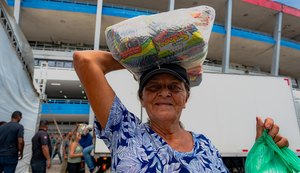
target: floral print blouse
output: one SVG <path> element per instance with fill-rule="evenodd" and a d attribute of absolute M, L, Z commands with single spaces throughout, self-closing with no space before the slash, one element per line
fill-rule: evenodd
<path fill-rule="evenodd" d="M 204 135 L 191 132 L 195 146 L 191 152 L 179 152 L 173 149 L 157 134 L 151 129 L 148 123 L 143 123 L 134 115 L 126 109 L 117 96 L 116 96 L 110 111 L 110 114 L 105 129 L 102 129 L 100 123 L 95 120 L 95 130 L 97 138 L 102 138 L 111 152 L 112 162 L 112 172 L 137 173 L 149 172 L 166 173 L 181 173 L 185 172 L 196 173 L 203 172 L 222 173 L 229 172 L 225 166 L 220 156 L 219 152 L 211 142 Z"/>

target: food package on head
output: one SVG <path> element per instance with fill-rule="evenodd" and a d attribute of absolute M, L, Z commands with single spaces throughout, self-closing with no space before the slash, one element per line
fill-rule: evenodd
<path fill-rule="evenodd" d="M 213 8 L 205 6 L 192 7 L 194 8 L 180 9 L 148 16 L 141 16 L 130 19 L 108 27 L 105 32 L 107 44 L 114 58 L 133 74 L 136 79 L 139 80 L 139 78 L 144 71 L 164 63 L 176 63 L 187 69 L 190 78 L 191 86 L 199 85 L 201 66 L 206 57 L 208 49 L 208 42 L 211 32 L 215 16 L 215 12 Z"/>
<path fill-rule="evenodd" d="M 80 123 L 82 124 L 79 124 L 77 128 L 77 132 L 81 134 L 80 135 L 86 136 L 89 132 L 93 130 L 93 126 L 91 125 L 87 125 L 89 124 Z"/>
<path fill-rule="evenodd" d="M 142 70 L 142 68 L 147 66 L 153 62 L 156 62 L 158 59 L 158 53 L 152 40 L 149 28 L 148 26 L 150 21 L 145 18 L 142 20 L 140 19 L 144 17 L 139 17 L 130 19 L 125 22 L 121 22 L 106 29 L 106 33 L 105 31 L 108 46 L 114 58 L 127 68 L 130 72 L 138 72 Z"/>

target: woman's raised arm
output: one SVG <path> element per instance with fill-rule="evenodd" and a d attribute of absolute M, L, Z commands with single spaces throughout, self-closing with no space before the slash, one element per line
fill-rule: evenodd
<path fill-rule="evenodd" d="M 109 72 L 125 68 L 113 58 L 110 52 L 102 51 L 75 51 L 73 55 L 73 61 L 75 70 L 86 92 L 88 99 L 95 114 L 97 119 L 103 128 L 104 128 L 107 122 L 109 114 L 110 109 L 114 100 L 115 94 L 105 77 L 105 75 Z"/>

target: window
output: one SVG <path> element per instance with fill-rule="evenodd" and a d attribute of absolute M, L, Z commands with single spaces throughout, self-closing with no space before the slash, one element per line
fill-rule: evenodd
<path fill-rule="evenodd" d="M 56 61 L 56 67 L 64 67 L 64 62 L 62 61 Z"/>
<path fill-rule="evenodd" d="M 73 68 L 73 66 L 72 62 L 65 62 L 65 63 L 64 67 L 69 68 Z"/>
<path fill-rule="evenodd" d="M 48 61 L 48 66 L 51 67 L 55 67 L 56 63 L 55 61 Z"/>
<path fill-rule="evenodd" d="M 40 66 L 40 60 L 34 60 L 34 65 L 36 66 Z"/>

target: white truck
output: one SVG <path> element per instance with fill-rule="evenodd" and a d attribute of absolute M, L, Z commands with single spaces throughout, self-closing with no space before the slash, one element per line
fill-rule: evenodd
<path fill-rule="evenodd" d="M 273 118 L 280 127 L 280 133 L 289 139 L 290 149 L 300 156 L 300 134 L 291 84 L 289 78 L 281 77 L 228 74 L 212 73 L 204 73 L 201 85 L 191 89 L 191 95 L 186 107 L 182 114 L 181 119 L 186 129 L 199 133 L 205 134 L 216 146 L 220 151 L 226 165 L 231 171 L 236 170 L 243 173 L 244 160 L 254 143 L 256 131 L 256 116 L 260 116 L 263 118 L 269 117 Z M 115 91 L 126 107 L 132 112 L 139 116 L 144 122 L 147 121 L 147 114 L 141 107 L 137 96 L 138 84 L 133 78 L 131 74 L 123 70 L 109 74 L 109 81 Z M 109 151 L 101 140 L 97 140 L 95 152 L 100 154 L 109 153 Z"/>

